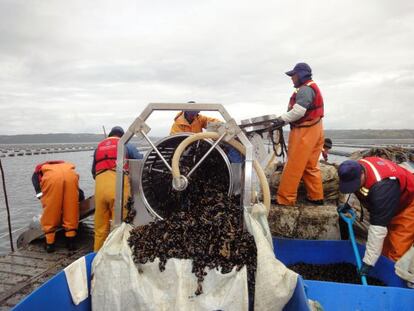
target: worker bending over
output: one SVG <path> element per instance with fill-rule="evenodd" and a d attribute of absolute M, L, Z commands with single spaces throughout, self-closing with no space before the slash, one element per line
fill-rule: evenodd
<path fill-rule="evenodd" d="M 124 135 L 124 130 L 118 126 L 114 126 L 106 139 L 100 142 L 94 153 L 92 168 L 92 174 L 95 181 L 95 216 L 94 220 L 95 226 L 94 251 L 98 251 L 102 246 L 110 231 L 110 222 L 114 216 L 114 208 L 116 185 L 116 165 L 118 141 Z M 125 144 L 126 154 L 126 159 L 140 159 L 143 157 L 134 146 L 130 144 Z M 124 206 L 130 194 L 130 186 L 127 174 L 124 174 L 124 192 L 123 196 L 124 200 L 123 204 Z M 126 163 L 124 167 L 124 172 L 128 173 L 128 166 Z M 124 210 L 123 217 L 127 216 Z"/>
<path fill-rule="evenodd" d="M 397 260 L 410 248 L 414 241 L 414 175 L 407 170 L 388 160 L 377 157 L 368 157 L 357 161 L 349 160 L 344 162 L 339 166 L 338 173 L 340 179 L 339 188 L 342 193 L 354 193 L 360 201 L 370 212 L 370 225 L 368 229 L 368 235 L 365 254 L 363 261 L 363 265 L 360 271 L 360 275 L 366 275 L 370 269 L 375 265 L 381 253 L 385 256 L 395 261 Z"/>
<path fill-rule="evenodd" d="M 289 136 L 287 161 L 282 172 L 281 179 L 276 198 L 278 204 L 283 205 L 295 205 L 297 198 L 297 189 L 302 178 L 307 192 L 307 201 L 319 205 L 323 205 L 323 191 L 322 180 L 318 162 L 323 147 L 324 139 L 322 119 L 324 115 L 324 105 L 322 95 L 320 90 L 316 83 L 312 80 L 312 71 L 309 65 L 305 63 L 299 63 L 290 71 L 286 72 L 286 75 L 290 76 L 293 82 L 295 89 L 290 99 L 287 112 L 279 117 L 274 123 L 275 126 L 283 126 L 289 122 L 291 129 Z"/>
<path fill-rule="evenodd" d="M 74 241 L 77 231 L 79 219 L 79 201 L 84 199 L 82 190 L 80 190 L 78 185 L 79 177 L 75 171 L 75 167 L 72 163 L 61 161 L 50 161 L 37 165 L 32 177 L 32 182 L 36 192 L 36 196 L 40 199 L 43 207 L 43 213 L 40 220 L 41 225 L 46 238 L 46 252 L 54 252 L 55 232 L 61 224 L 64 229 L 67 242 L 67 247 L 72 251 L 74 247 Z"/>

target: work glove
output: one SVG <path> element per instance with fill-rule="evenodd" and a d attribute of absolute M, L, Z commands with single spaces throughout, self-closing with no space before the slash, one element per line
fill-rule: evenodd
<path fill-rule="evenodd" d="M 352 208 L 348 203 L 342 203 L 337 206 L 337 212 L 340 213 L 345 213 Z"/>
<path fill-rule="evenodd" d="M 280 128 L 284 126 L 285 125 L 285 121 L 280 117 L 277 118 L 273 120 L 272 121 L 272 127 L 276 129 L 276 128 Z"/>
<path fill-rule="evenodd" d="M 363 276 L 367 276 L 369 272 L 373 267 L 372 266 L 365 263 L 362 263 L 362 265 L 358 272 L 358 273 L 360 277 Z"/>

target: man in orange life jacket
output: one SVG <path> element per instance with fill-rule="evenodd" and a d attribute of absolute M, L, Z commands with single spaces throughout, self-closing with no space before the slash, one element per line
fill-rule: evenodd
<path fill-rule="evenodd" d="M 110 222 L 114 216 L 114 207 L 116 183 L 116 170 L 117 148 L 118 142 L 124 133 L 123 128 L 116 126 L 112 128 L 107 138 L 100 142 L 95 150 L 92 167 L 92 174 L 95 180 L 95 228 L 94 251 L 98 251 L 102 246 L 110 231 Z M 126 159 L 140 159 L 143 157 L 134 146 L 130 144 L 126 144 Z M 128 176 L 124 174 L 124 205 L 130 193 L 130 188 Z"/>
<path fill-rule="evenodd" d="M 75 172 L 75 167 L 72 163 L 61 161 L 50 161 L 37 165 L 32 177 L 32 182 L 36 192 L 36 197 L 41 200 L 43 211 L 40 221 L 46 240 L 46 251 L 49 253 L 54 251 L 55 232 L 61 224 L 64 229 L 67 242 L 67 246 L 70 250 L 74 249 L 74 240 L 78 226 L 79 216 L 79 201 L 84 199 L 83 191 L 78 186 L 79 175 Z"/>
<path fill-rule="evenodd" d="M 414 242 L 414 175 L 407 170 L 388 160 L 377 157 L 368 157 L 357 161 L 348 160 L 339 165 L 338 174 L 340 179 L 339 188 L 342 193 L 354 193 L 363 205 L 368 208 L 370 215 L 370 223 L 366 245 L 366 249 L 360 274 L 365 275 L 369 272 L 370 268 L 375 265 L 381 253 L 385 256 L 395 261 L 399 259 L 411 246 Z M 345 210 L 351 206 L 345 204 L 337 208 Z"/>
<path fill-rule="evenodd" d="M 200 133 L 207 128 L 209 122 L 223 122 L 218 119 L 202 115 L 200 115 L 198 109 L 193 111 L 183 111 L 177 114 L 175 118 L 172 126 L 170 131 L 170 135 L 184 132 L 193 133 Z M 242 156 L 237 150 L 230 146 L 221 146 L 225 151 L 231 163 L 242 163 Z M 195 103 L 194 101 L 190 101 L 187 103 Z"/>
<path fill-rule="evenodd" d="M 183 111 L 177 114 L 175 118 L 172 126 L 170 131 L 170 135 L 171 135 L 183 132 L 198 133 L 202 132 L 202 130 L 207 128 L 208 122 L 222 122 L 218 119 L 202 115 L 199 114 L 200 110 L 195 110 L 193 111 Z M 195 103 L 194 101 L 190 101 L 187 103 Z"/>
<path fill-rule="evenodd" d="M 279 117 L 274 123 L 275 126 L 282 126 L 289 123 L 291 128 L 289 136 L 287 161 L 283 170 L 276 198 L 278 204 L 283 205 L 295 205 L 297 197 L 297 189 L 302 178 L 307 192 L 307 200 L 314 204 L 323 205 L 323 193 L 322 180 L 318 162 L 324 142 L 322 119 L 324 115 L 323 103 L 323 99 L 319 88 L 312 79 L 312 71 L 309 65 L 305 63 L 299 63 L 290 71 L 286 72 L 286 75 L 290 76 L 296 89 L 290 99 L 287 112 Z"/>

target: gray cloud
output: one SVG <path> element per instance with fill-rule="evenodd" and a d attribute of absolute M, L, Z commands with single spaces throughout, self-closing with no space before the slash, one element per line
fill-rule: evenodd
<path fill-rule="evenodd" d="M 7 0 L 0 3 L 0 133 L 5 134 L 63 132 L 99 132 L 103 124 L 110 128 L 114 123 L 128 126 L 149 102 L 185 102 L 190 99 L 200 102 L 221 102 L 237 120 L 256 115 L 283 112 L 292 91 L 291 81 L 283 73 L 299 61 L 306 61 L 313 67 L 315 79 L 321 87 L 326 103 L 325 128 L 412 128 L 414 85 L 413 41 L 414 31 L 414 4 L 408 1 L 348 1 L 339 3 L 325 0 L 316 2 L 288 1 L 172 1 L 161 0 L 150 3 L 146 1 L 25 1 Z M 153 120 L 155 134 L 162 135 L 168 131 L 170 117 L 164 114 Z"/>

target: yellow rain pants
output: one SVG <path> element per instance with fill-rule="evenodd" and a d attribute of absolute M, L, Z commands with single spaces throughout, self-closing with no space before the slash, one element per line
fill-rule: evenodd
<path fill-rule="evenodd" d="M 114 219 L 114 208 L 116 185 L 116 172 L 111 170 L 107 170 L 98 174 L 95 179 L 95 212 L 94 225 L 95 229 L 94 250 L 96 252 L 100 249 L 109 234 L 110 228 L 110 221 Z M 130 192 L 130 188 L 128 176 L 124 174 L 124 202 L 123 206 L 125 207 Z M 124 207 L 123 214 L 124 219 L 127 212 Z"/>
<path fill-rule="evenodd" d="M 414 241 L 414 201 L 399 213 L 393 217 L 390 223 L 387 227 L 388 233 L 384 241 L 382 252 L 382 254 L 392 260 L 396 261 L 402 257 L 409 248 L 413 245 Z"/>
<path fill-rule="evenodd" d="M 79 177 L 75 170 L 75 165 L 66 162 L 57 164 L 46 164 L 42 166 L 42 179 L 40 184 L 43 195 L 41 201 L 43 208 L 43 213 L 40 220 L 42 228 L 45 234 L 47 244 L 53 244 L 55 240 L 55 231 L 61 224 L 64 229 L 66 237 L 72 237 L 76 236 L 76 231 L 78 227 L 79 217 L 79 205 L 78 200 L 79 196 L 78 183 Z"/>
<path fill-rule="evenodd" d="M 283 170 L 280 183 L 276 197 L 278 204 L 285 205 L 296 205 L 297 192 L 300 181 L 303 180 L 307 193 L 308 200 L 323 200 L 323 191 L 322 180 L 319 165 L 319 159 L 324 142 L 324 138 L 322 120 L 315 124 L 313 119 L 312 121 L 303 122 L 304 127 L 293 127 L 290 132 L 288 146 L 288 152 L 287 161 Z M 307 123 L 315 125 L 306 127 Z"/>

